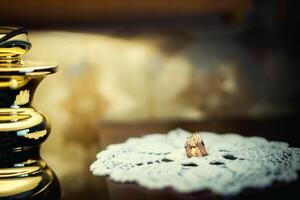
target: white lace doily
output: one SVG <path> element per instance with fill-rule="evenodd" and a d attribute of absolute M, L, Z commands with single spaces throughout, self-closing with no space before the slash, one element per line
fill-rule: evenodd
<path fill-rule="evenodd" d="M 190 133 L 180 129 L 171 131 L 167 134 L 152 134 L 137 138 L 130 138 L 125 143 L 111 145 L 105 150 L 101 152 L 97 155 L 97 160 L 92 164 L 90 168 L 94 175 L 107 175 L 113 180 L 119 182 L 133 182 L 150 189 L 160 189 L 168 187 L 180 192 L 190 192 L 199 191 L 203 189 L 208 189 L 223 195 L 228 195 L 240 192 L 243 188 L 256 187 L 261 188 L 269 185 L 274 181 L 283 181 L 287 182 L 297 179 L 297 170 L 300 170 L 300 148 L 290 148 L 287 143 L 281 142 L 270 142 L 263 138 L 259 137 L 245 137 L 235 134 L 227 134 L 221 135 L 214 133 L 200 132 L 208 151 L 209 155 L 201 158 L 186 158 L 184 151 L 184 144 L 187 137 Z"/>

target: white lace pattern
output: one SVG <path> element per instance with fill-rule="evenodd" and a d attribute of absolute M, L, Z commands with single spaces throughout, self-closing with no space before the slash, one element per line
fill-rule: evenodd
<path fill-rule="evenodd" d="M 244 137 L 237 134 L 220 134 L 205 132 L 200 133 L 208 151 L 209 155 L 201 158 L 186 158 L 184 151 L 184 144 L 187 137 L 190 133 L 181 129 L 177 129 L 165 134 L 152 134 L 137 138 L 130 138 L 125 143 L 111 145 L 105 150 L 97 154 L 97 160 L 92 164 L 90 168 L 94 175 L 108 175 L 112 180 L 123 183 L 128 182 L 133 182 L 150 189 L 155 189 L 172 188 L 176 191 L 186 193 L 209 189 L 220 194 L 229 195 L 239 193 L 242 189 L 251 187 L 262 188 L 270 185 L 274 181 L 281 181 L 288 182 L 298 178 L 297 170 L 300 170 L 300 148 L 290 148 L 287 143 L 269 141 L 260 137 Z"/>

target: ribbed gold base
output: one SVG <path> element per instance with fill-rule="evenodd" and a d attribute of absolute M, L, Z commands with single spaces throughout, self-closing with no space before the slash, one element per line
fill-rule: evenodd
<path fill-rule="evenodd" d="M 32 199 L 51 200 L 61 200 L 61 195 L 60 188 L 58 180 L 52 170 L 47 167 L 41 171 L 31 174 L 27 177 L 24 173 L 24 177 L 20 176 L 13 177 L 7 178 L 2 178 L 1 176 L 4 174 L 1 174 L 3 170 L 0 170 L 0 200 Z M 16 169 L 17 173 L 21 169 Z"/>

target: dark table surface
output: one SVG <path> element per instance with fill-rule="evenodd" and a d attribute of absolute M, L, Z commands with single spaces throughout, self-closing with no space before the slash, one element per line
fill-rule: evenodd
<path fill-rule="evenodd" d="M 256 119 L 243 118 L 229 119 L 221 119 L 198 121 L 146 122 L 137 122 L 117 123 L 101 122 L 99 126 L 99 132 L 98 137 L 99 141 L 99 150 L 104 149 L 110 144 L 122 142 L 131 137 L 135 137 L 143 135 L 147 133 L 160 132 L 164 133 L 175 128 L 182 128 L 192 132 L 199 131 L 210 131 L 217 132 L 221 134 L 231 132 L 238 133 L 245 136 L 263 136 L 269 140 L 286 141 L 292 146 L 296 147 L 300 147 L 299 136 L 299 125 L 300 121 L 298 116 L 285 116 L 283 117 L 272 117 Z M 300 190 L 300 186 L 299 179 L 290 183 L 275 183 L 270 187 L 259 189 L 249 188 L 241 192 L 239 195 L 230 197 L 222 197 L 209 191 L 200 191 L 196 193 L 186 195 L 177 193 L 170 189 L 158 190 L 150 190 L 140 187 L 134 183 L 122 184 L 110 181 L 109 178 L 103 177 L 93 176 L 88 167 L 95 159 L 86 161 L 87 168 L 84 174 L 77 175 L 78 181 L 82 178 L 88 179 L 88 183 L 75 191 L 68 190 L 68 185 L 62 184 L 63 191 L 65 199 L 77 200 L 86 199 L 164 199 L 252 199 L 273 199 L 290 197 L 299 198 Z"/>

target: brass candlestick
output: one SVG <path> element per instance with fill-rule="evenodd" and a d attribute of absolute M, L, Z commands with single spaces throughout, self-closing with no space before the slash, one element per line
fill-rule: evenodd
<path fill-rule="evenodd" d="M 40 199 L 53 200 L 60 199 L 61 194 L 58 179 L 54 173 L 40 156 L 40 146 L 46 139 L 50 132 L 50 126 L 45 116 L 38 112 L 32 105 L 32 101 L 35 90 L 45 76 L 56 72 L 58 65 L 48 65 L 30 62 L 25 62 L 20 58 L 32 47 L 28 39 L 26 30 L 20 28 L 0 27 L 0 199 L 14 200 L 19 199 Z"/>

